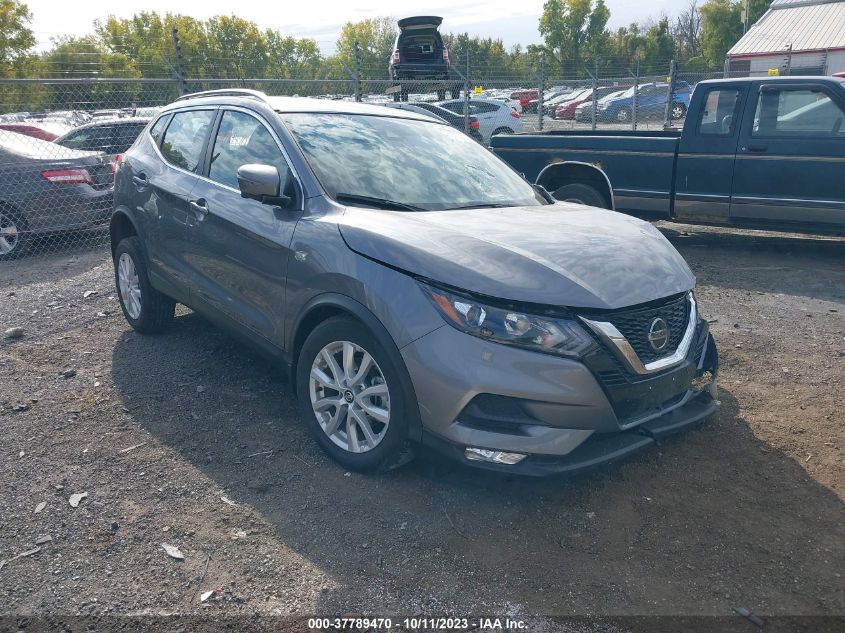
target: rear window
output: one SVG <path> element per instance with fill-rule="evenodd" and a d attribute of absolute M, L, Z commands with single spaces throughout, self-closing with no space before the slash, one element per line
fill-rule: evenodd
<path fill-rule="evenodd" d="M 161 145 L 161 153 L 168 162 L 177 167 L 194 172 L 198 167 L 208 132 L 215 115 L 215 111 L 209 110 L 182 111 L 175 114 L 163 137 Z"/>

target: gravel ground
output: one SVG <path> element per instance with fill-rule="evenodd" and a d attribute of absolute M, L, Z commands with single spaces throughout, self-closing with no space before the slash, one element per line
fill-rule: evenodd
<path fill-rule="evenodd" d="M 426 457 L 397 472 L 373 477 L 344 472 L 320 452 L 298 419 L 288 382 L 277 370 L 186 309 L 164 336 L 141 337 L 127 327 L 114 296 L 111 264 L 100 249 L 35 255 L 0 266 L 0 329 L 22 326 L 23 338 L 0 340 L 0 461 L 3 465 L 0 509 L 0 615 L 81 614 L 475 614 L 615 616 L 647 614 L 731 616 L 733 606 L 772 616 L 845 615 L 845 482 L 843 394 L 845 386 L 845 239 L 664 225 L 665 231 L 698 274 L 698 300 L 721 349 L 720 410 L 713 420 L 618 465 L 575 478 L 538 480 L 492 477 Z M 534 617 L 531 630 L 594 630 L 589 626 L 568 628 Z M 178 547 L 185 560 L 170 558 L 161 543 Z M 70 496 L 88 493 L 74 509 Z"/>

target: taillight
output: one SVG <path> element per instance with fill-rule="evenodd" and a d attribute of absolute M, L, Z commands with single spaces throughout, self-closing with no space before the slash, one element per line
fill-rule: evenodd
<path fill-rule="evenodd" d="M 392 64 L 396 64 L 400 63 L 400 55 L 399 51 L 394 51 L 392 57 Z"/>
<path fill-rule="evenodd" d="M 449 54 L 447 49 L 445 47 L 443 50 L 442 58 L 443 56 L 443 61 L 448 63 L 449 61 Z"/>
<path fill-rule="evenodd" d="M 511 110 L 510 113 L 510 115 L 514 118 L 518 119 L 520 118 L 520 114 L 516 111 L 515 110 Z"/>
<path fill-rule="evenodd" d="M 114 177 L 120 165 L 122 158 L 122 154 L 115 154 L 110 163 L 111 170 Z"/>
<path fill-rule="evenodd" d="M 476 129 L 476 130 L 480 128 L 480 124 L 479 121 L 475 120 L 470 122 L 470 126 L 472 129 Z"/>
<path fill-rule="evenodd" d="M 87 170 L 83 169 L 67 169 L 63 170 L 50 170 L 42 172 L 42 177 L 49 182 L 59 184 L 93 184 L 92 178 Z"/>

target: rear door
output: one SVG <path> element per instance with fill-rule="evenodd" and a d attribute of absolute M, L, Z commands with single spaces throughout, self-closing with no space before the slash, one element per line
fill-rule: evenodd
<path fill-rule="evenodd" d="M 741 83 L 720 85 L 704 88 L 699 100 L 699 109 L 690 116 L 686 124 L 680 141 L 676 166 L 674 214 L 678 219 L 726 222 L 730 215 L 730 202 L 739 124 L 739 117 L 747 88 Z"/>
<path fill-rule="evenodd" d="M 737 152 L 730 212 L 731 219 L 845 225 L 845 197 L 842 174 L 845 167 L 845 98 L 843 92 L 826 83 L 771 82 L 756 85 L 744 114 Z"/>
<path fill-rule="evenodd" d="M 189 204 L 189 197 L 198 180 L 197 176 L 216 112 L 216 108 L 180 110 L 172 115 L 163 131 L 153 127 L 156 156 L 142 156 L 142 162 L 136 163 L 133 159 L 132 178 L 137 210 L 148 219 L 151 236 L 147 248 L 153 264 L 153 273 L 159 275 L 161 289 L 178 298 L 185 297 L 191 285 L 185 254 L 187 243 L 187 222 L 195 215 Z"/>
<path fill-rule="evenodd" d="M 192 207 L 198 211 L 189 216 L 189 241 L 184 252 L 191 274 L 193 299 L 206 308 L 229 320 L 261 344 L 272 343 L 279 347 L 283 345 L 285 286 L 290 244 L 296 224 L 301 214 L 298 206 L 282 209 L 241 197 L 237 179 L 237 169 L 246 164 L 272 165 L 278 168 L 282 185 L 282 192 L 298 200 L 297 186 L 279 140 L 264 120 L 253 112 L 232 107 L 222 110 L 202 175 L 192 193 Z"/>

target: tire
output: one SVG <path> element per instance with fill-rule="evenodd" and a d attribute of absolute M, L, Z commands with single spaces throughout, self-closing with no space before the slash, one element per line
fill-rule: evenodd
<path fill-rule="evenodd" d="M 0 261 L 15 259 L 25 253 L 31 244 L 31 238 L 26 221 L 22 214 L 16 212 L 8 207 L 0 205 Z"/>
<path fill-rule="evenodd" d="M 498 128 L 493 131 L 493 135 L 500 134 L 514 134 L 514 132 L 511 128 L 507 127 L 501 127 L 499 128 Z"/>
<path fill-rule="evenodd" d="M 632 114 L 630 109 L 626 107 L 620 107 L 616 114 L 615 118 L 617 123 L 629 123 L 632 118 Z"/>
<path fill-rule="evenodd" d="M 139 237 L 133 236 L 123 239 L 117 246 L 114 253 L 115 282 L 118 297 L 124 316 L 132 328 L 143 334 L 154 334 L 165 330 L 172 320 L 175 312 L 175 301 L 154 289 L 150 283 L 145 255 Z M 125 274 L 125 283 L 122 282 L 121 274 Z M 135 274 L 133 283 L 132 270 Z"/>
<path fill-rule="evenodd" d="M 368 329 L 359 322 L 345 317 L 333 317 L 320 324 L 310 333 L 299 353 L 296 368 L 296 389 L 301 416 L 324 451 L 346 469 L 370 473 L 387 471 L 407 463 L 413 457 L 408 436 L 408 411 L 418 406 L 414 396 L 404 391 L 399 373 L 405 369 L 396 366 L 393 358 L 401 359 L 398 353 L 391 355 Z M 364 363 L 365 353 L 370 355 L 372 362 L 358 383 L 350 383 L 346 376 L 352 372 L 356 378 Z M 348 346 L 353 350 L 351 371 L 347 372 L 345 364 Z M 378 395 L 362 399 L 360 394 L 377 389 Z M 378 417 L 372 416 L 362 408 L 361 403 L 378 412 Z M 333 358 L 337 366 L 333 372 L 326 356 Z M 314 377 L 314 370 L 321 372 L 322 380 Z M 318 410 L 313 404 L 323 402 L 323 410 Z M 329 431 L 334 423 L 336 429 L 330 436 Z M 369 428 L 366 432 L 362 419 Z"/>
<path fill-rule="evenodd" d="M 686 106 L 682 103 L 677 102 L 673 103 L 670 111 L 670 115 L 671 119 L 676 121 L 681 119 L 685 117 L 686 113 Z"/>
<path fill-rule="evenodd" d="M 556 200 L 601 208 L 608 208 L 607 202 L 600 192 L 590 185 L 582 183 L 572 183 L 561 187 L 552 194 Z"/>

